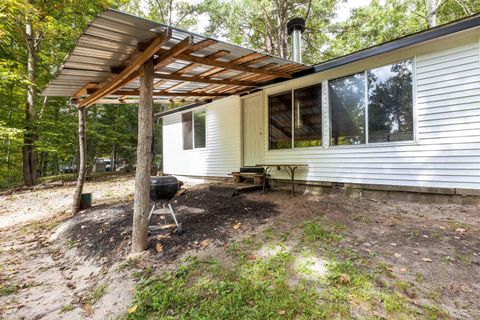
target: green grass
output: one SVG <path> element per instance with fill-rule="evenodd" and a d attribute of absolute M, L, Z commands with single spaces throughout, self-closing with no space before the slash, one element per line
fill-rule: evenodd
<path fill-rule="evenodd" d="M 87 300 L 88 303 L 93 304 L 99 300 L 106 294 L 108 285 L 104 283 L 102 284 L 101 284 L 92 291 L 89 296 Z"/>
<path fill-rule="evenodd" d="M 15 293 L 19 290 L 19 288 L 16 284 L 13 284 L 9 285 L 1 285 L 0 288 L 0 296 L 6 296 L 11 295 Z"/>
<path fill-rule="evenodd" d="M 387 319 L 434 319 L 435 315 L 440 319 L 447 317 L 447 313 L 432 306 L 414 307 L 408 303 L 407 297 L 415 293 L 415 284 L 396 279 L 387 264 L 379 263 L 373 268 L 368 258 L 341 246 L 340 241 L 346 227 L 319 218 L 302 223 L 302 235 L 295 246 L 282 247 L 284 234 L 269 227 L 263 233 L 263 239 L 251 237 L 229 244 L 227 252 L 229 259 L 187 259 L 176 270 L 156 276 L 151 269 L 135 273 L 139 282 L 132 302 L 125 315 L 125 319 L 347 319 L 351 318 L 378 319 L 378 314 L 385 315 Z M 271 246 L 283 248 L 267 258 L 253 256 L 258 249 Z"/>
<path fill-rule="evenodd" d="M 73 310 L 73 306 L 70 304 L 65 304 L 67 305 L 63 305 L 60 311 L 60 313 L 65 313 L 69 312 Z"/>

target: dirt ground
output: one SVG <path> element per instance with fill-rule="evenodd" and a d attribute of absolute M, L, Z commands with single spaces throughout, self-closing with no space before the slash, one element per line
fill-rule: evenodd
<path fill-rule="evenodd" d="M 408 284 L 403 286 L 403 294 L 412 306 L 435 305 L 447 311 L 450 317 L 456 319 L 480 319 L 480 208 L 472 206 L 445 204 L 422 204 L 406 202 L 347 198 L 342 194 L 303 195 L 292 198 L 285 192 L 279 191 L 264 195 L 257 192 L 226 199 L 208 191 L 205 185 L 186 185 L 186 193 L 175 200 L 172 204 L 185 231 L 182 235 L 175 234 L 173 227 L 150 234 L 150 250 L 139 259 L 127 258 L 130 248 L 133 182 L 132 178 L 120 178 L 112 181 L 87 184 L 87 189 L 94 192 L 95 206 L 74 217 L 66 213 L 74 188 L 62 188 L 0 197 L 0 318 L 11 319 L 98 319 L 113 318 L 125 313 L 130 304 L 136 283 L 135 270 L 146 267 L 159 271 L 174 267 L 186 257 L 207 254 L 221 258 L 229 244 L 248 235 L 261 234 L 267 227 L 282 232 L 293 242 L 298 235 L 297 226 L 310 219 L 320 218 L 338 226 L 343 235 L 338 249 L 351 251 L 368 258 L 366 268 L 382 265 L 388 272 L 389 281 Z M 172 222 L 155 217 L 154 223 L 163 224 Z"/>

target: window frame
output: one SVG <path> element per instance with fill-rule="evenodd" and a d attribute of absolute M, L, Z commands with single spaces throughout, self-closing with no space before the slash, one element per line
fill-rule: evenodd
<path fill-rule="evenodd" d="M 272 152 L 279 152 L 287 150 L 300 149 L 298 150 L 320 149 L 324 149 L 326 148 L 323 135 L 324 133 L 324 121 L 325 123 L 324 114 L 324 103 L 325 99 L 324 94 L 324 81 L 317 82 L 301 86 L 296 86 L 288 90 L 284 90 L 273 93 L 266 95 L 267 111 L 267 126 L 270 130 L 270 97 L 290 93 L 291 95 L 291 136 L 291 148 L 274 149 L 270 148 L 270 132 L 268 132 L 267 141 L 267 151 Z M 295 112 L 294 108 L 295 90 L 307 89 L 316 86 L 320 86 L 321 94 L 321 110 L 320 114 L 322 121 L 322 125 L 320 135 L 322 141 L 321 145 L 317 146 L 295 147 L 295 134 L 294 130 L 295 120 Z"/>
<path fill-rule="evenodd" d="M 361 144 L 341 145 L 333 145 L 330 143 L 332 126 L 332 120 L 330 107 L 329 103 L 330 99 L 330 95 L 328 96 L 326 108 L 327 108 L 329 117 L 328 120 L 329 131 L 328 148 L 357 148 L 390 146 L 395 145 L 413 145 L 418 144 L 417 127 L 417 85 L 416 62 L 416 56 L 412 56 L 399 59 L 386 63 L 380 65 L 376 65 L 362 71 L 354 72 L 339 76 L 330 78 L 326 80 L 327 85 L 329 85 L 330 81 L 358 74 L 363 74 L 365 78 L 365 143 Z M 368 130 L 369 130 L 368 121 L 368 84 L 367 71 L 399 63 L 410 59 L 412 68 L 412 121 L 413 139 L 409 140 L 380 142 L 368 142 L 369 135 Z M 329 95 L 329 90 L 326 91 Z"/>
<path fill-rule="evenodd" d="M 188 149 L 185 149 L 183 145 L 183 128 L 182 131 L 182 150 L 185 151 L 199 150 L 206 149 L 208 144 L 207 137 L 207 121 L 206 112 L 207 112 L 206 108 L 202 108 L 204 109 L 192 110 L 191 110 L 181 113 L 181 117 L 182 115 L 187 113 L 191 113 L 192 119 L 192 148 Z M 195 118 L 194 113 L 196 112 L 205 112 L 205 147 L 195 147 Z M 182 122 L 182 129 L 183 127 L 183 120 Z"/>

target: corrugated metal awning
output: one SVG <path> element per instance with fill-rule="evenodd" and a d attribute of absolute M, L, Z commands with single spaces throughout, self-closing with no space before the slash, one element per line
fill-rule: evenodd
<path fill-rule="evenodd" d="M 85 99 L 120 74 L 144 49 L 147 45 L 167 32 L 171 32 L 169 38 L 153 56 L 157 60 L 190 38 L 188 45 L 183 47 L 182 52 L 157 65 L 155 72 L 154 101 L 176 99 L 195 101 L 240 93 L 270 82 L 276 78 L 290 78 L 291 74 L 310 68 L 305 65 L 282 59 L 242 47 L 220 41 L 114 10 L 108 9 L 93 20 L 80 37 L 55 78 L 42 93 L 46 96 L 61 96 Z M 139 78 L 138 72 L 113 91 L 95 101 L 95 103 L 134 103 L 138 101 Z"/>

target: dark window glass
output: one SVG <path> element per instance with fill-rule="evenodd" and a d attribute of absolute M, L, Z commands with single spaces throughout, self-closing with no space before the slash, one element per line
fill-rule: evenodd
<path fill-rule="evenodd" d="M 193 129 L 192 124 L 192 112 L 182 113 L 182 123 L 183 143 L 183 149 L 186 150 L 191 149 L 193 148 L 193 144 L 192 129 Z"/>
<path fill-rule="evenodd" d="M 278 149 L 291 148 L 292 146 L 292 97 L 291 92 L 286 93 L 269 97 L 269 149 Z"/>
<path fill-rule="evenodd" d="M 194 144 L 195 148 L 204 148 L 206 145 L 206 129 L 205 116 L 206 112 L 204 111 L 196 111 L 198 112 L 194 112 Z"/>
<path fill-rule="evenodd" d="M 329 81 L 329 93 L 331 120 L 331 145 L 344 145 L 361 144 L 365 143 L 365 80 L 364 73 L 361 73 Z"/>
<path fill-rule="evenodd" d="M 385 142 L 394 141 L 413 140 L 413 124 L 412 69 L 411 60 L 394 64 L 374 69 L 367 72 L 368 82 L 368 122 L 369 142 Z"/>
<path fill-rule="evenodd" d="M 322 146 L 322 112 L 321 89 L 321 85 L 318 85 L 300 89 L 294 91 L 294 147 Z"/>

